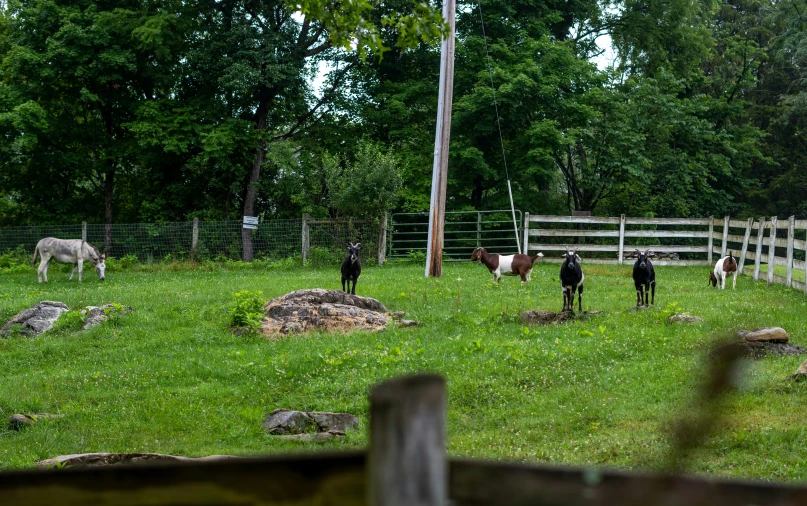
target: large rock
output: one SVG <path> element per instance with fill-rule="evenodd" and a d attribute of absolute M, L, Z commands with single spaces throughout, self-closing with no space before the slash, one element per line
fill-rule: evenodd
<path fill-rule="evenodd" d="M 81 310 L 81 314 L 87 318 L 82 328 L 84 330 L 100 325 L 107 321 L 111 318 L 115 318 L 122 315 L 134 312 L 133 307 L 113 304 L 106 304 L 102 306 L 88 306 Z"/>
<path fill-rule="evenodd" d="M 214 455 L 196 458 L 150 453 L 85 453 L 59 456 L 37 462 L 37 467 L 44 468 L 82 466 L 89 466 L 87 467 L 138 463 L 141 462 L 165 461 L 188 462 L 201 462 L 233 459 L 240 457 L 228 455 Z"/>
<path fill-rule="evenodd" d="M 807 349 L 793 344 L 787 343 L 768 341 L 741 341 L 728 344 L 718 348 L 717 351 L 728 351 L 731 347 L 731 351 L 748 358 L 759 359 L 765 358 L 768 355 L 800 355 L 807 354 Z"/>
<path fill-rule="evenodd" d="M 344 435 L 347 430 L 355 428 L 359 422 L 358 418 L 352 414 L 344 413 L 320 412 L 306 412 L 284 409 L 276 409 L 268 415 L 263 427 L 269 434 L 278 435 L 318 434 L 327 433 L 334 435 Z M 307 439 L 305 438 L 292 438 L 296 439 Z M 324 439 L 321 437 L 313 439 Z"/>
<path fill-rule="evenodd" d="M 785 343 L 789 340 L 787 332 L 783 328 L 777 327 L 770 327 L 766 328 L 758 328 L 752 331 L 748 331 L 742 330 L 737 333 L 737 337 L 741 338 L 747 342 L 756 342 L 760 341 Z"/>
<path fill-rule="evenodd" d="M 703 318 L 698 316 L 681 313 L 672 315 L 669 319 L 669 323 L 698 323 L 703 322 Z"/>
<path fill-rule="evenodd" d="M 385 306 L 378 300 L 352 295 L 336 290 L 312 289 L 295 291 L 267 302 L 264 308 L 265 317 L 261 324 L 261 333 L 267 336 L 274 336 L 281 334 L 299 333 L 320 330 L 330 332 L 336 331 L 345 332 L 356 330 L 378 331 L 386 328 L 390 322 Z"/>
<path fill-rule="evenodd" d="M 52 328 L 53 325 L 60 316 L 70 310 L 68 306 L 61 302 L 49 301 L 43 301 L 36 305 L 22 311 L 10 319 L 0 330 L 0 337 L 6 337 L 16 330 L 29 337 L 33 337 L 41 334 Z"/>
<path fill-rule="evenodd" d="M 799 367 L 795 372 L 795 373 L 790 376 L 793 379 L 803 380 L 807 378 L 807 361 L 806 359 Z"/>

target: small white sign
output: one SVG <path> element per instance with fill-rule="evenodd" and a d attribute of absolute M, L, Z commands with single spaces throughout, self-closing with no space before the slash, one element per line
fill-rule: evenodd
<path fill-rule="evenodd" d="M 259 217 L 247 216 L 243 216 L 243 224 L 246 225 L 258 225 L 259 221 Z"/>
<path fill-rule="evenodd" d="M 246 224 L 246 223 L 241 227 L 244 229 L 249 229 L 256 230 L 258 229 L 258 225 Z"/>

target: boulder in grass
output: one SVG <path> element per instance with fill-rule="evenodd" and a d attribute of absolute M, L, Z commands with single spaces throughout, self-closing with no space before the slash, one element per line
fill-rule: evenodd
<path fill-rule="evenodd" d="M 68 306 L 62 302 L 50 301 L 43 301 L 28 309 L 23 310 L 6 322 L 0 330 L 0 337 L 6 337 L 16 330 L 27 337 L 34 337 L 43 333 L 51 329 L 56 320 L 69 310 Z"/>
<path fill-rule="evenodd" d="M 125 306 L 117 304 L 106 304 L 102 306 L 88 306 L 81 310 L 81 314 L 87 318 L 82 328 L 84 330 L 100 325 L 112 318 L 122 315 L 134 312 L 133 308 L 129 306 Z"/>
<path fill-rule="evenodd" d="M 331 434 L 331 436 L 343 436 L 347 430 L 355 428 L 359 422 L 358 418 L 352 414 L 344 413 L 320 412 L 304 412 L 286 409 L 276 409 L 268 415 L 263 427 L 269 434 L 286 436 L 297 435 Z M 311 439 L 295 437 L 290 439 Z"/>
<path fill-rule="evenodd" d="M 260 332 L 267 337 L 315 331 L 336 332 L 348 332 L 356 330 L 377 331 L 385 329 L 390 322 L 385 306 L 376 299 L 362 297 L 335 290 L 312 289 L 295 291 L 267 302 L 264 308 L 264 318 L 261 323 Z"/>
<path fill-rule="evenodd" d="M 787 332 L 782 327 L 769 327 L 765 328 L 758 328 L 752 331 L 741 330 L 737 333 L 737 337 L 747 342 L 770 342 L 787 343 L 789 339 Z"/>
<path fill-rule="evenodd" d="M 799 367 L 795 372 L 795 373 L 790 376 L 791 379 L 799 380 L 803 380 L 807 379 L 807 359 Z"/>
<path fill-rule="evenodd" d="M 196 458 L 152 453 L 84 453 L 59 456 L 37 462 L 37 467 L 45 469 L 57 467 L 90 467 L 125 464 L 133 464 L 147 462 L 202 462 L 235 459 L 240 457 L 229 455 L 214 455 Z"/>
<path fill-rule="evenodd" d="M 669 319 L 670 323 L 698 323 L 703 322 L 703 318 L 698 316 L 681 313 L 672 315 Z"/>

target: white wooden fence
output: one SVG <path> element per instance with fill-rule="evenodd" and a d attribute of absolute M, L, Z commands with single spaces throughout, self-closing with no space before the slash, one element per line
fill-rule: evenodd
<path fill-rule="evenodd" d="M 561 261 L 561 254 L 567 246 L 578 247 L 580 252 L 614 253 L 615 258 L 587 258 L 588 263 L 621 263 L 636 247 L 675 255 L 680 253 L 693 258 L 653 261 L 658 265 L 713 265 L 714 260 L 726 255 L 730 249 L 738 257 L 740 272 L 751 275 L 757 282 L 763 269 L 768 283 L 779 283 L 807 292 L 807 264 L 804 259 L 807 254 L 807 220 L 798 220 L 793 217 L 779 223 L 776 217 L 742 220 L 733 220 L 728 216 L 722 219 L 706 218 L 663 218 L 615 217 L 551 216 L 525 213 L 523 249 L 524 254 L 543 252 L 547 261 Z M 785 275 L 774 273 L 775 266 L 784 267 Z M 593 243 L 587 243 L 585 238 L 596 238 Z"/>

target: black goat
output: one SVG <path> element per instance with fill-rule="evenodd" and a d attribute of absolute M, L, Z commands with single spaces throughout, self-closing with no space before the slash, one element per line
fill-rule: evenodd
<path fill-rule="evenodd" d="M 577 254 L 577 249 L 569 250 L 567 246 L 567 253 L 563 256 L 565 260 L 562 265 L 560 271 L 560 280 L 562 285 L 564 300 L 563 311 L 573 311 L 575 290 L 578 290 L 578 296 L 579 310 L 582 311 L 582 299 L 584 276 L 582 269 L 579 263 L 581 259 Z"/>
<path fill-rule="evenodd" d="M 343 291 L 355 295 L 355 290 L 356 284 L 361 272 L 361 267 L 358 258 L 358 252 L 361 247 L 361 242 L 355 244 L 351 243 L 348 249 L 349 254 L 343 262 L 341 266 L 342 284 Z M 353 283 L 352 291 L 351 292 L 350 285 L 351 280 Z M 344 287 L 347 280 L 347 291 Z"/>
<path fill-rule="evenodd" d="M 634 265 L 633 274 L 633 278 L 637 295 L 637 307 L 643 305 L 647 305 L 648 291 L 651 295 L 650 304 L 654 304 L 654 296 L 656 281 L 654 268 L 650 260 L 651 257 L 655 256 L 654 253 L 648 250 L 642 252 L 636 249 L 637 256 L 637 260 Z"/>

